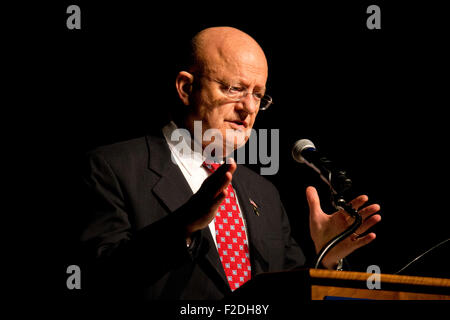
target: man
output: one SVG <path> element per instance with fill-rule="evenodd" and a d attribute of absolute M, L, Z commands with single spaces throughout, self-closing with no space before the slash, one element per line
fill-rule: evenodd
<path fill-rule="evenodd" d="M 259 272 L 287 270 L 305 265 L 305 256 L 290 234 L 290 226 L 276 188 L 264 178 L 229 159 L 217 169 L 217 165 L 211 165 L 203 152 L 214 144 L 214 150 L 225 158 L 232 145 L 231 151 L 246 142 L 259 110 L 268 107 L 272 99 L 265 95 L 268 68 L 264 52 L 253 38 L 241 31 L 230 27 L 216 27 L 203 30 L 192 39 L 191 64 L 176 76 L 176 89 L 184 110 L 180 110 L 159 136 L 148 136 L 99 148 L 89 154 L 89 166 L 86 180 L 91 198 L 89 222 L 82 235 L 82 240 L 93 262 L 90 273 L 99 287 L 114 289 L 134 298 L 151 299 L 222 299 Z M 333 237 L 345 229 L 351 221 L 343 211 L 328 215 L 320 209 L 320 200 L 315 189 L 311 186 L 305 191 L 310 209 L 310 231 L 317 252 Z M 373 232 L 359 237 L 380 220 L 378 205 L 374 204 L 361 209 L 360 213 L 365 220 L 357 233 L 342 242 L 331 250 L 322 263 L 325 268 L 336 268 L 338 261 L 375 238 Z M 188 139 L 194 135 L 196 123 L 201 125 L 202 138 L 211 128 L 222 135 L 223 139 Z M 171 137 L 181 129 L 191 153 L 181 152 Z M 360 196 L 351 202 L 354 208 L 359 208 L 367 202 L 367 196 Z"/>

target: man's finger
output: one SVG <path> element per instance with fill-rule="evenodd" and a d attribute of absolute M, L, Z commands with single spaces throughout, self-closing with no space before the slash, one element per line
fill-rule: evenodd
<path fill-rule="evenodd" d="M 363 219 L 364 219 L 372 215 L 380 210 L 380 206 L 377 204 L 373 204 L 371 205 L 366 207 L 360 210 L 359 213 Z"/>
<path fill-rule="evenodd" d="M 211 206 L 214 211 L 215 213 L 222 202 L 223 202 L 227 195 L 228 195 L 227 190 L 223 190 L 215 197 Z"/>
<path fill-rule="evenodd" d="M 232 175 L 235 171 L 237 167 L 236 163 L 235 162 L 231 157 L 229 160 L 217 168 L 217 170 L 210 175 L 205 181 L 206 182 L 207 180 L 209 184 L 213 184 L 217 183 L 220 184 L 220 182 L 223 176 L 228 172 L 232 173 L 230 174 Z"/>
<path fill-rule="evenodd" d="M 215 199 L 221 192 L 226 191 L 226 190 L 228 186 L 231 182 L 232 178 L 232 176 L 230 172 L 226 172 L 225 176 L 224 176 L 221 184 L 217 186 L 216 193 L 213 195 Z"/>
<path fill-rule="evenodd" d="M 362 237 L 357 237 L 356 235 L 352 236 L 353 238 L 353 246 L 354 246 L 352 251 L 353 251 L 368 244 L 373 241 L 376 237 L 376 234 L 372 232 Z"/>
<path fill-rule="evenodd" d="M 320 200 L 319 196 L 315 187 L 309 186 L 306 190 L 306 196 L 308 204 L 310 209 L 310 213 L 314 213 L 319 212 L 321 211 Z"/>
<path fill-rule="evenodd" d="M 351 201 L 350 202 L 351 205 L 353 209 L 357 210 L 368 201 L 368 196 L 366 195 L 361 195 Z"/>
<path fill-rule="evenodd" d="M 358 234 L 362 234 L 369 230 L 371 228 L 376 224 L 381 221 L 381 216 L 377 214 L 372 216 L 363 222 L 356 232 Z"/>
<path fill-rule="evenodd" d="M 208 177 L 202 185 L 200 191 L 204 196 L 209 198 L 213 197 L 215 198 L 222 190 L 226 189 L 228 185 L 232 179 L 232 174 L 236 169 L 236 164 L 235 163 L 231 164 L 224 164 L 220 167 L 212 174 Z"/>
<path fill-rule="evenodd" d="M 228 158 L 227 161 L 217 168 L 217 170 L 209 177 L 217 176 L 221 176 L 225 174 L 226 172 L 230 172 L 232 174 L 234 173 L 237 167 L 236 163 L 233 158 Z"/>

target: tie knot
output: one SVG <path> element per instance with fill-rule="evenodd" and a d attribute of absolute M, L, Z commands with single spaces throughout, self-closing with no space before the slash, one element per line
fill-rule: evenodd
<path fill-rule="evenodd" d="M 217 170 L 220 165 L 219 163 L 211 163 L 203 162 L 203 166 L 210 172 L 213 173 Z"/>

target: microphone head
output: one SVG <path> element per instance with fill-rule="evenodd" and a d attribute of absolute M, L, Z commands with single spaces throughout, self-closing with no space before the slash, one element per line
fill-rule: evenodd
<path fill-rule="evenodd" d="M 310 149 L 316 150 L 315 146 L 313 142 L 307 139 L 302 139 L 297 141 L 294 145 L 292 149 L 292 155 L 295 161 L 296 161 L 300 163 L 305 163 L 305 160 L 301 154 L 303 150 Z"/>

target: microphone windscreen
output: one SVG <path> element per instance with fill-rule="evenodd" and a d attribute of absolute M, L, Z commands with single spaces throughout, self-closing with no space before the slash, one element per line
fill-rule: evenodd
<path fill-rule="evenodd" d="M 307 149 L 311 149 L 316 150 L 315 146 L 313 142 L 307 139 L 302 139 L 297 141 L 294 145 L 292 149 L 292 155 L 295 161 L 299 162 L 300 163 L 304 163 L 305 161 L 301 154 L 303 150 Z"/>

